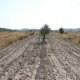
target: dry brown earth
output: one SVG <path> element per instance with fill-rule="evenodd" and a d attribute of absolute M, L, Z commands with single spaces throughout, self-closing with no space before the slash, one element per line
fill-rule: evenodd
<path fill-rule="evenodd" d="M 41 40 L 41 38 L 40 38 L 36 35 L 31 36 L 10 46 L 0 51 L 0 80 L 80 80 L 80 48 L 66 41 L 65 41 L 59 36 L 53 34 L 49 34 L 46 38 L 46 44 L 40 44 Z"/>

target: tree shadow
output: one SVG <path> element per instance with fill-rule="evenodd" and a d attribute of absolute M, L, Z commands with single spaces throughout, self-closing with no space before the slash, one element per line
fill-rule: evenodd
<path fill-rule="evenodd" d="M 44 42 L 43 39 L 44 38 L 40 37 L 38 38 L 37 39 L 36 44 L 39 45 L 47 44 L 47 43 L 46 39 Z"/>

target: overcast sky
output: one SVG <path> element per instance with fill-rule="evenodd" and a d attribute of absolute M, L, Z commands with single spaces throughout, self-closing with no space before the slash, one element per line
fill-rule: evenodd
<path fill-rule="evenodd" d="M 80 28 L 80 0 L 0 0 L 0 27 L 2 27 L 14 29 L 29 28 L 37 28 L 37 29 L 41 28 L 44 24 L 48 24 L 51 28 L 52 29 L 57 29 L 61 27 L 66 28 Z"/>

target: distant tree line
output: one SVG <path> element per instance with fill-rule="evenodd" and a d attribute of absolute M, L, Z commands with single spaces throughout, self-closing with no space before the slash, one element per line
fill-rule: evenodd
<path fill-rule="evenodd" d="M 4 28 L 0 28 L 0 32 L 16 32 L 16 30 L 13 30 Z"/>

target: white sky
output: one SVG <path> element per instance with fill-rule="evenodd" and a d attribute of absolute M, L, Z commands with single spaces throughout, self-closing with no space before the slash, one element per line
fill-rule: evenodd
<path fill-rule="evenodd" d="M 61 27 L 66 28 L 80 28 L 80 0 L 0 0 L 0 27 L 2 27 L 14 29 L 29 28 L 37 28 L 37 29 L 41 28 L 44 24 L 48 24 L 51 28 L 52 29 L 57 29 Z"/>

